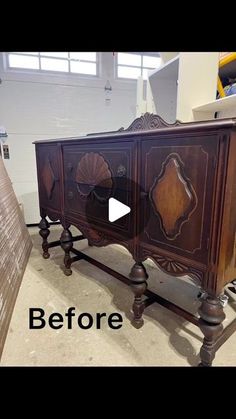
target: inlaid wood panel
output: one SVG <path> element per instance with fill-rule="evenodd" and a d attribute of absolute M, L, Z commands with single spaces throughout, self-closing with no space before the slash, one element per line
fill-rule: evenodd
<path fill-rule="evenodd" d="M 160 175 L 156 178 L 150 193 L 150 197 L 152 201 L 154 210 L 159 215 L 162 230 L 165 236 L 169 239 L 174 239 L 181 233 L 181 229 L 184 223 L 188 221 L 191 215 L 196 208 L 197 204 L 197 198 L 193 187 L 184 173 L 184 164 L 179 158 L 178 154 L 171 153 L 163 163 Z"/>
<path fill-rule="evenodd" d="M 156 246 L 202 262 L 206 262 L 210 236 L 210 226 L 212 207 L 218 140 L 216 136 L 198 138 L 194 137 L 162 140 L 158 139 L 147 140 L 142 142 L 142 165 L 140 182 L 148 196 L 143 201 L 143 217 L 149 217 L 149 221 L 141 237 L 141 242 Z"/>
<path fill-rule="evenodd" d="M 40 204 L 41 208 L 48 208 L 54 211 L 59 212 L 61 211 L 61 201 L 60 197 L 61 191 L 61 178 L 59 166 L 60 152 L 59 147 L 55 144 L 51 145 L 36 147 L 37 158 L 37 162 L 38 178 L 39 186 Z"/>

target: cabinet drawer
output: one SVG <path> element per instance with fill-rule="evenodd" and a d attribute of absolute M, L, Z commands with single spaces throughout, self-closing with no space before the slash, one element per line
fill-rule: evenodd
<path fill-rule="evenodd" d="M 143 141 L 142 146 L 142 176 L 141 183 L 147 195 L 142 204 L 142 216 L 149 219 L 144 231 L 141 236 L 142 243 L 161 248 L 204 263 L 207 261 L 210 235 L 210 225 L 214 194 L 215 165 L 216 161 L 218 142 L 217 136 L 194 137 L 185 138 L 171 138 L 160 141 L 151 140 Z"/>
<path fill-rule="evenodd" d="M 117 230 L 121 230 L 130 234 L 134 227 L 132 215 L 128 214 L 111 224 L 108 219 L 108 204 L 109 198 L 113 197 L 119 200 L 126 205 L 132 206 L 132 198 L 134 191 L 132 190 L 131 181 L 133 177 L 133 167 L 131 162 L 133 142 L 125 142 L 124 144 L 104 143 L 80 144 L 63 146 L 63 151 L 65 195 L 65 212 L 74 216 L 81 216 L 94 224 L 103 225 L 108 225 Z"/>

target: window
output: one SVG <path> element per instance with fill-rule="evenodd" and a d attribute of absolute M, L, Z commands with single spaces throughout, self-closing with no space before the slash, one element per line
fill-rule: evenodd
<path fill-rule="evenodd" d="M 97 76 L 97 52 L 16 52 L 7 53 L 8 59 L 8 68 L 28 69 L 42 71 L 49 71 L 71 73 L 84 74 L 88 75 Z"/>
<path fill-rule="evenodd" d="M 140 76 L 142 76 L 144 80 L 147 80 L 147 75 L 149 70 L 152 70 L 159 67 L 161 63 L 161 59 L 158 53 L 142 53 L 138 54 L 134 53 L 118 53 L 117 60 L 117 74 L 118 78 L 123 78 L 136 79 Z"/>

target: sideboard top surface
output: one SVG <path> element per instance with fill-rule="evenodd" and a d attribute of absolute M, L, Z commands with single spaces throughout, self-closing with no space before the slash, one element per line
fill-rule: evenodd
<path fill-rule="evenodd" d="M 143 137 L 144 134 L 148 135 L 159 134 L 170 134 L 177 133 L 175 134 L 198 132 L 198 131 L 221 130 L 236 128 L 236 118 L 227 118 L 205 121 L 184 123 L 177 121 L 173 124 L 169 124 L 163 120 L 160 116 L 147 113 L 139 118 L 135 119 L 131 125 L 126 129 L 122 128 L 117 131 L 103 132 L 88 134 L 84 136 L 49 139 L 39 140 L 32 142 L 35 144 L 57 142 L 85 140 L 91 139 L 92 140 L 98 140 L 102 138 L 126 138 L 139 137 L 141 132 Z"/>

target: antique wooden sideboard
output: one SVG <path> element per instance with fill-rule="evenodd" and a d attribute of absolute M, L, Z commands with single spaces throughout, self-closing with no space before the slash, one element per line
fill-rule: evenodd
<path fill-rule="evenodd" d="M 44 258 L 49 258 L 48 248 L 61 244 L 64 251 L 65 275 L 71 275 L 71 263 L 83 258 L 131 286 L 135 295 L 133 307 L 133 323 L 138 329 L 143 323 L 142 315 L 145 307 L 156 301 L 200 327 L 204 337 L 200 354 L 202 366 L 210 366 L 217 350 L 236 329 L 236 320 L 223 329 L 222 323 L 225 317 L 223 309 L 227 299 L 224 290 L 225 285 L 233 281 L 236 275 L 236 119 L 226 119 L 183 124 L 179 122 L 169 125 L 157 115 L 146 114 L 133 122 L 128 129 L 121 129 L 116 132 L 99 133 L 76 138 L 36 141 L 36 151 L 41 221 L 39 225 Z M 194 279 L 201 289 L 199 316 L 195 316 L 147 289 L 147 274 L 143 262 L 150 257 L 162 271 L 177 277 L 188 275 Z M 73 242 L 84 238 L 88 240 L 89 245 L 100 246 L 116 243 L 125 246 L 132 255 L 135 262 L 128 278 L 74 248 Z M 112 223 L 108 220 L 108 201 L 112 196 L 131 208 L 130 213 Z M 61 238 L 57 242 L 48 243 L 49 225 L 46 217 L 53 221 L 59 220 L 63 227 Z M 76 226 L 83 235 L 73 238 L 69 229 L 70 225 Z"/>

